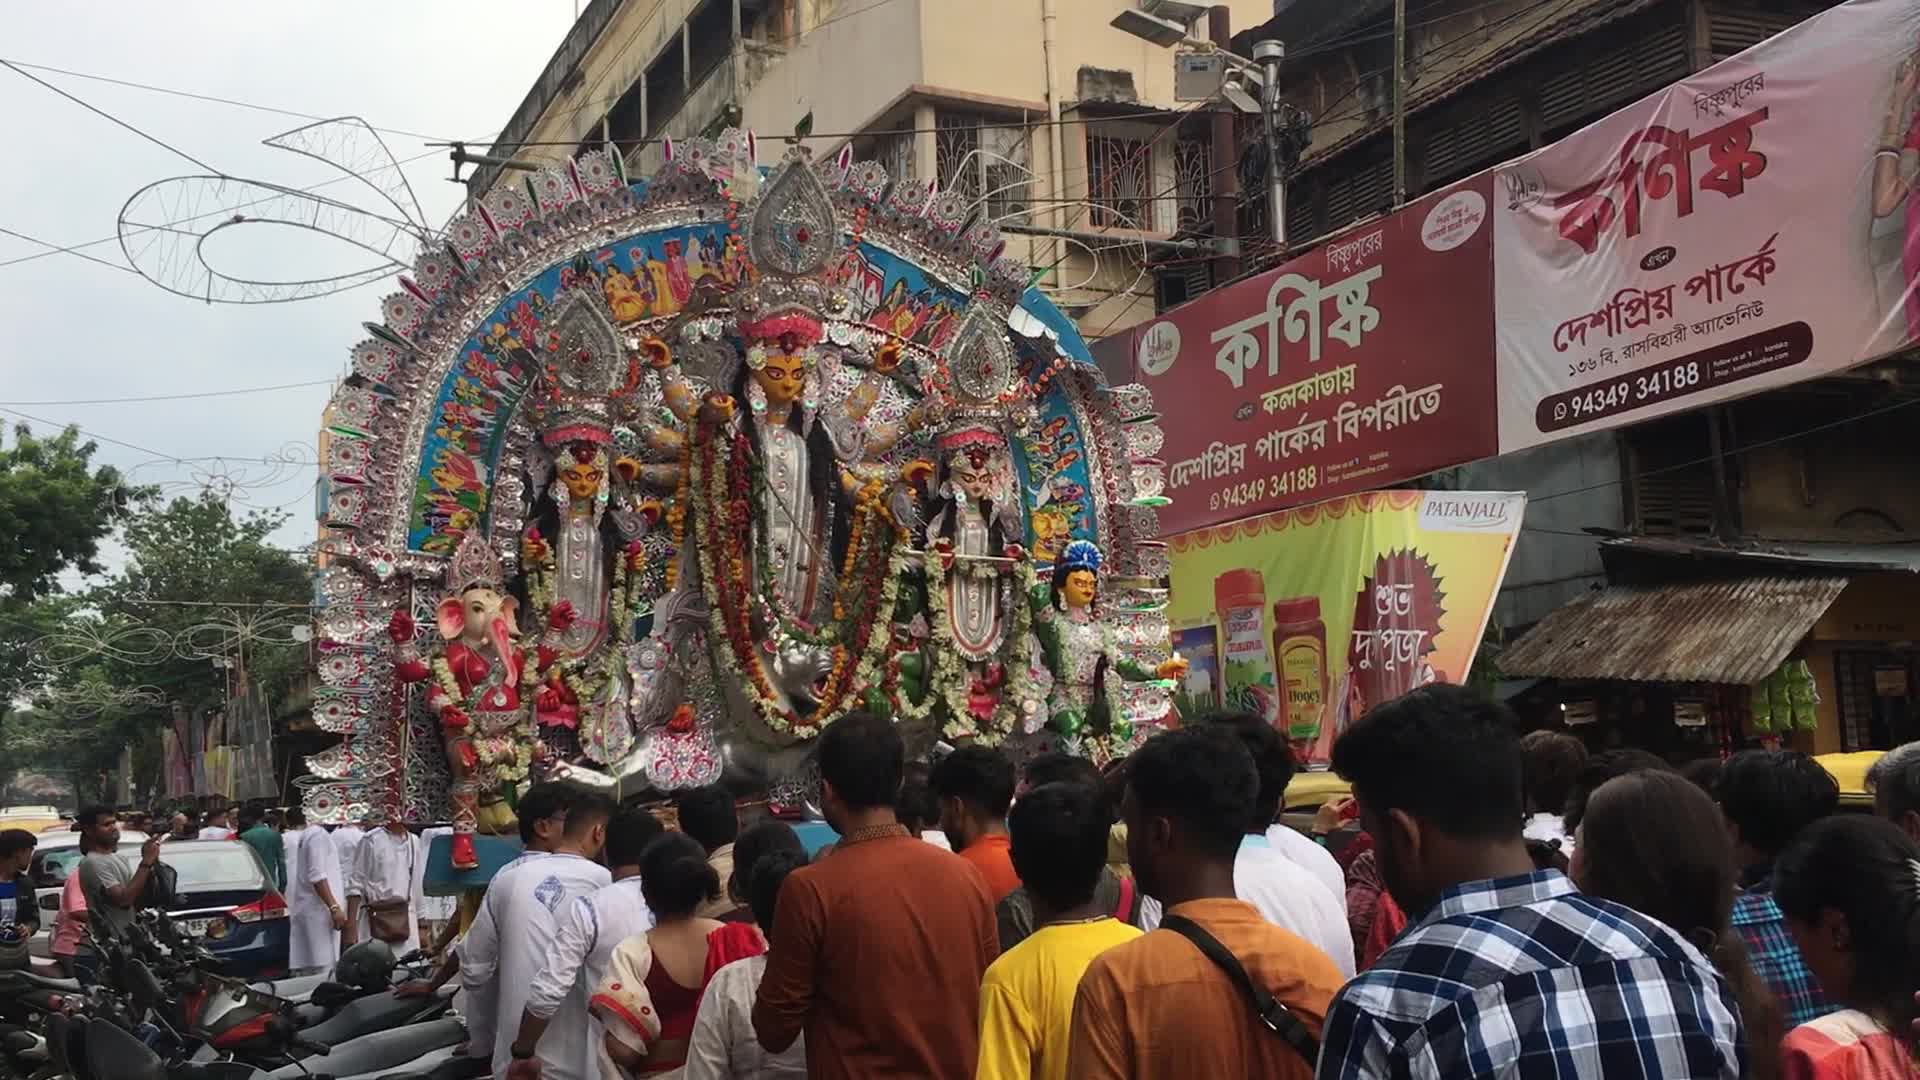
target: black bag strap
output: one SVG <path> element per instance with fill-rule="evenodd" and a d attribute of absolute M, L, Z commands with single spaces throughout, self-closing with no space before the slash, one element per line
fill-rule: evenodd
<path fill-rule="evenodd" d="M 1182 916 L 1168 914 L 1162 918 L 1160 926 L 1184 936 L 1204 955 L 1227 974 L 1247 999 L 1262 1023 L 1288 1043 L 1312 1066 L 1317 1062 L 1320 1047 L 1317 1039 L 1304 1023 L 1283 1004 L 1264 989 L 1254 983 L 1237 958 L 1210 934 L 1196 923 Z"/>

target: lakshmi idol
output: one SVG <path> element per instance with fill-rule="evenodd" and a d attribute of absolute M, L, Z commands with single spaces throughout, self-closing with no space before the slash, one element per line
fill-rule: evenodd
<path fill-rule="evenodd" d="M 520 547 L 528 594 L 545 625 L 540 654 L 542 678 L 534 699 L 541 738 L 551 757 L 611 762 L 626 754 L 632 742 L 623 647 L 632 641 L 641 598 L 641 578 L 648 566 L 651 525 L 660 517 L 659 503 L 641 493 L 640 481 L 665 479 L 620 448 L 618 435 L 638 438 L 615 421 L 640 410 L 634 395 L 642 380 L 641 367 L 603 312 L 595 290 L 583 287 L 561 301 L 547 338 L 535 422 L 541 440 L 530 461 L 536 491 L 546 486 Z"/>

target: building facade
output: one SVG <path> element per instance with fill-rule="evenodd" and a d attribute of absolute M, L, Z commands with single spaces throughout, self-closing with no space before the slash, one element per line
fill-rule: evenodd
<path fill-rule="evenodd" d="M 1175 100 L 1173 55 L 1108 25 L 1121 5 L 1105 0 L 592 0 L 491 150 L 492 155 L 545 166 L 607 141 L 620 145 L 635 176 L 658 168 L 669 140 L 712 134 L 735 124 L 759 133 L 763 164 L 776 159 L 781 141 L 805 121 L 816 158 L 851 142 L 860 157 L 883 162 L 891 174 L 965 193 L 1009 232 L 1027 228 L 1074 233 L 1079 238 L 1010 235 L 1011 254 L 1036 268 L 1037 283 L 1093 337 L 1126 327 L 1155 313 L 1155 261 L 1163 261 L 1165 241 L 1210 215 L 1211 168 L 1206 117 Z M 1151 0 L 1143 6 L 1209 33 L 1204 7 Z M 1227 6 L 1233 26 L 1251 26 L 1272 14 L 1271 0 L 1233 0 Z M 479 196 L 512 172 L 488 165 L 475 173 L 469 187 Z"/>

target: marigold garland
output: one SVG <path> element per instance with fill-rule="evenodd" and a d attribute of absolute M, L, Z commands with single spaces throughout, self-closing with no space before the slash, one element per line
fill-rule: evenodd
<path fill-rule="evenodd" d="M 1010 571 L 992 567 L 993 577 L 1012 577 L 1013 590 L 1002 589 L 1002 602 L 1009 620 L 997 658 L 1007 676 L 990 718 L 983 724 L 970 711 L 968 699 L 974 676 L 967 663 L 962 659 L 952 635 L 950 612 L 947 602 L 948 583 L 944 578 L 928 582 L 928 613 L 934 664 L 928 674 L 927 706 L 939 700 L 948 712 L 942 731 L 947 738 L 974 737 L 980 744 L 993 747 L 1015 732 L 1032 687 L 1028 659 L 1022 654 L 1030 633 L 1031 611 L 1025 599 L 1035 583 L 1031 564 L 1021 560 Z M 956 568 L 970 560 L 956 560 Z"/>
<path fill-rule="evenodd" d="M 832 663 L 815 710 L 804 719 L 782 701 L 766 673 L 751 618 L 757 599 L 755 575 L 748 572 L 744 538 L 754 535 L 754 451 L 745 433 L 734 433 L 722 456 L 718 439 L 706 439 L 689 463 L 690 502 L 700 543 L 697 562 L 708 609 L 716 664 L 739 680 L 770 729 L 783 733 L 817 732 L 859 704 L 858 688 L 875 685 L 891 641 L 890 636 L 875 642 L 874 628 L 891 625 L 905 549 L 904 537 L 883 518 L 876 521 L 883 481 L 870 482 L 857 500 L 840 593 L 873 597 L 875 604 L 860 619 L 846 620 L 849 632 L 831 646 Z M 769 633 L 786 633 L 786 626 L 768 626 Z"/>

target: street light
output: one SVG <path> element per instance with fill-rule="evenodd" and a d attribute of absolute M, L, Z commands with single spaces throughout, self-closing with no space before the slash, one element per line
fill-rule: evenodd
<path fill-rule="evenodd" d="M 1191 41 L 1188 35 L 1186 26 L 1137 9 L 1129 8 L 1122 11 L 1112 19 L 1110 25 L 1129 34 L 1143 39 L 1161 47 L 1170 47 Z"/>
<path fill-rule="evenodd" d="M 1223 82 L 1220 93 L 1242 113 L 1257 115 L 1262 112 L 1262 103 L 1253 96 L 1243 84 L 1241 79 L 1237 75 Z"/>
<path fill-rule="evenodd" d="M 1220 56 L 1234 71 L 1220 82 L 1219 94 L 1237 110 L 1263 117 L 1263 142 L 1267 153 L 1269 197 L 1272 235 L 1284 257 L 1287 247 L 1285 212 L 1285 184 L 1290 155 L 1285 152 L 1293 135 L 1293 119 L 1297 114 L 1282 99 L 1279 77 L 1285 50 L 1279 41 L 1263 40 L 1254 43 L 1255 60 L 1239 56 L 1224 48 L 1225 27 L 1220 27 L 1217 41 L 1201 41 L 1188 36 L 1185 25 L 1143 10 L 1127 8 L 1110 20 L 1113 27 L 1164 48 L 1183 46 Z M 1154 10 L 1184 7 L 1162 0 Z"/>

